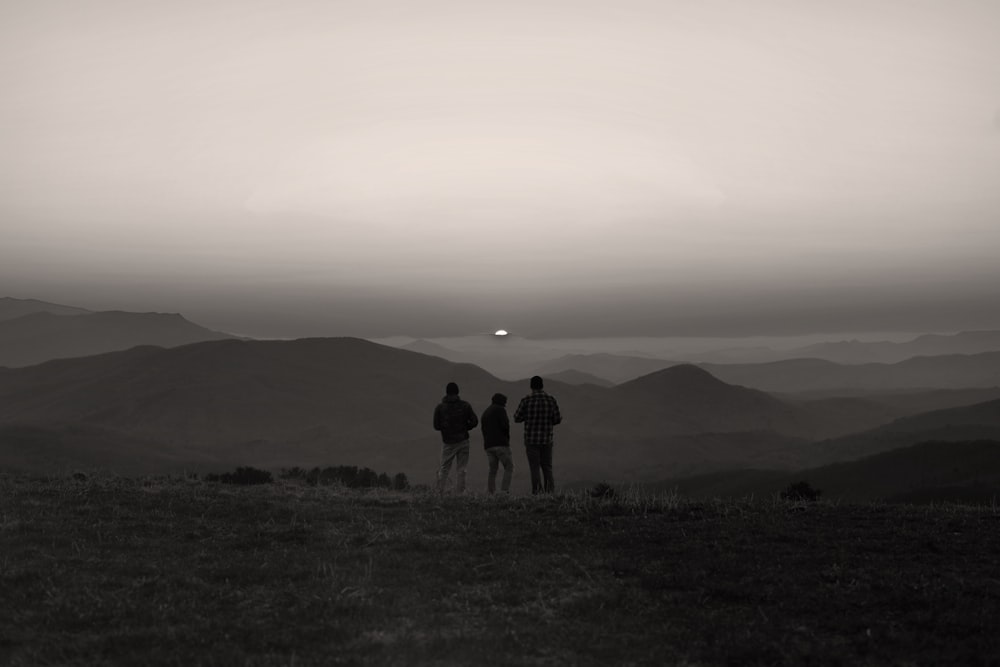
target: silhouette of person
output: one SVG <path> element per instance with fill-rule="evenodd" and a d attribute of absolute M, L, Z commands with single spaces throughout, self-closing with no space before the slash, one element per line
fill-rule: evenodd
<path fill-rule="evenodd" d="M 480 420 L 480 426 L 483 437 L 485 451 L 488 459 L 489 467 L 487 490 L 489 494 L 495 494 L 496 480 L 499 464 L 503 465 L 504 473 L 500 488 L 505 494 L 509 492 L 514 466 L 510 446 L 510 426 L 506 409 L 507 397 L 503 394 L 497 393 L 492 396 L 492 402 L 483 413 Z"/>
<path fill-rule="evenodd" d="M 437 490 L 443 493 L 453 460 L 456 465 L 456 492 L 460 493 L 464 492 L 466 479 L 466 469 L 469 458 L 469 431 L 478 425 L 478 419 L 470 404 L 459 397 L 459 387 L 455 382 L 449 382 L 446 386 L 446 394 L 435 409 L 433 417 L 433 426 L 435 430 L 440 431 L 443 442 L 438 473 Z"/>
<path fill-rule="evenodd" d="M 524 441 L 531 477 L 532 493 L 537 494 L 543 491 L 549 493 L 553 492 L 555 487 L 553 469 L 553 427 L 561 423 L 562 419 L 556 399 L 544 391 L 542 377 L 535 376 L 530 379 L 531 394 L 522 398 L 514 414 L 514 423 L 524 423 Z M 544 475 L 544 488 L 541 482 Z"/>

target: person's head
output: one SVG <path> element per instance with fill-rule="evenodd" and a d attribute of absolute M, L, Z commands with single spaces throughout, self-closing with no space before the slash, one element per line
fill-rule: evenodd
<path fill-rule="evenodd" d="M 542 378 L 536 375 L 530 379 L 530 388 L 533 390 L 539 390 L 543 389 L 544 384 Z"/>
<path fill-rule="evenodd" d="M 492 403 L 501 406 L 505 406 L 507 402 L 507 398 L 504 394 L 500 393 L 495 393 L 492 397 Z"/>
<path fill-rule="evenodd" d="M 454 382 L 449 382 L 446 386 L 446 395 L 453 396 L 457 396 L 459 393 L 459 389 L 458 385 Z"/>

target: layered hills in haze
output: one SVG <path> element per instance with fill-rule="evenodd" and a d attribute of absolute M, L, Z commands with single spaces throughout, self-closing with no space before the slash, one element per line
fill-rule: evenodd
<path fill-rule="evenodd" d="M 382 470 L 403 471 L 418 481 L 432 479 L 440 441 L 431 428 L 431 413 L 448 381 L 459 382 L 463 396 L 480 413 L 498 390 L 510 396 L 509 413 L 528 390 L 527 381 L 505 382 L 474 366 L 355 339 L 305 339 L 290 341 L 215 340 L 167 349 L 150 346 L 22 368 L 0 369 L 0 464 L 9 467 L 48 468 L 108 460 L 109 452 L 118 452 L 132 469 L 161 470 L 165 462 L 192 468 L 245 464 L 265 466 L 363 465 Z M 556 432 L 559 473 L 566 478 L 664 479 L 671 476 L 737 467 L 800 469 L 825 452 L 813 443 L 874 428 L 906 414 L 906 409 L 860 399 L 833 399 L 787 402 L 757 390 L 731 385 L 692 365 L 679 365 L 612 388 L 551 382 L 546 386 L 558 399 L 566 419 Z M 481 445 L 479 433 L 473 432 L 474 453 Z M 518 445 L 520 426 L 513 426 L 513 441 Z"/>
<path fill-rule="evenodd" d="M 576 384 L 595 381 L 617 384 L 681 363 L 703 365 L 711 372 L 728 381 L 770 391 L 822 391 L 868 387 L 878 391 L 905 388 L 992 386 L 993 376 L 977 379 L 973 369 L 980 364 L 976 359 L 962 368 L 946 359 L 943 363 L 914 361 L 919 357 L 931 358 L 968 356 L 1000 351 L 1000 331 L 974 331 L 947 335 L 929 334 L 903 342 L 865 342 L 856 340 L 820 343 L 779 350 L 766 347 L 715 349 L 692 352 L 690 341 L 674 339 L 623 339 L 617 342 L 602 340 L 555 341 L 533 340 L 510 336 L 502 338 L 484 335 L 447 339 L 384 339 L 384 343 L 458 362 L 474 363 L 500 377 L 510 379 L 536 374 L 551 376 L 566 374 L 566 381 Z M 947 385 L 939 385 L 933 380 L 940 369 L 952 376 Z M 612 346 L 615 351 L 595 351 Z"/>
<path fill-rule="evenodd" d="M 703 368 L 725 381 L 754 387 L 765 391 L 790 393 L 801 392 L 885 391 L 908 389 L 954 389 L 1000 387 L 1000 352 L 985 352 L 971 355 L 951 355 L 932 357 L 917 357 L 893 364 L 876 364 L 844 365 L 818 359 L 800 359 L 759 364 L 701 364 Z"/>
<path fill-rule="evenodd" d="M 441 440 L 431 427 L 431 414 L 447 383 L 454 380 L 479 414 L 497 391 L 509 396 L 508 413 L 528 391 L 527 375 L 542 374 L 566 417 L 555 436 L 558 479 L 655 481 L 725 472 L 727 481 L 776 481 L 788 473 L 909 448 L 920 442 L 973 442 L 1000 440 L 1000 351 L 913 357 L 891 363 L 841 363 L 815 358 L 756 364 L 692 364 L 636 353 L 566 353 L 525 338 L 484 336 L 438 342 L 402 338 L 395 347 L 353 338 L 320 338 L 279 341 L 244 340 L 201 327 L 176 314 L 99 312 L 29 300 L 0 299 L 0 469 L 55 471 L 79 467 L 97 467 L 131 473 L 253 465 L 261 467 L 355 465 L 408 474 L 414 481 L 432 481 Z M 891 345 L 893 350 L 965 350 L 995 345 L 991 331 L 947 336 L 929 336 Z M 479 432 L 473 432 L 472 485 L 486 474 Z M 809 349 L 820 355 L 858 346 L 836 343 Z M 482 359 L 504 370 L 501 377 L 471 362 Z M 705 478 L 709 488 L 724 488 L 721 478 Z M 521 427 L 514 425 L 511 444 L 520 445 Z"/>
<path fill-rule="evenodd" d="M 178 314 L 150 313 L 136 313 L 117 311 L 95 312 L 36 301 L 5 299 L 0 306 L 0 366 L 23 367 L 58 358 L 79 357 L 126 349 L 139 345 L 153 345 L 169 347 L 210 340 L 233 338 L 227 334 L 210 330 L 190 322 Z"/>

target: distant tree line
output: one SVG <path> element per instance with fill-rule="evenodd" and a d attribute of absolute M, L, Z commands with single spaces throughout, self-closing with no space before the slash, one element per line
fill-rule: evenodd
<path fill-rule="evenodd" d="M 282 469 L 279 476 L 283 479 L 301 480 L 310 485 L 339 485 L 351 488 L 380 488 L 396 490 L 405 490 L 411 488 L 405 473 L 398 473 L 391 477 L 386 473 L 379 473 L 367 467 L 347 466 L 329 466 L 324 468 L 316 467 L 308 470 L 298 467 Z M 273 473 L 247 466 L 236 468 L 235 472 L 223 473 L 210 473 L 205 476 L 205 481 L 241 485 L 269 484 L 273 482 Z"/>
<path fill-rule="evenodd" d="M 405 473 L 398 473 L 391 477 L 386 473 L 378 473 L 368 467 L 346 466 L 329 466 L 324 468 L 315 467 L 309 470 L 298 467 L 282 469 L 280 477 L 284 479 L 296 479 L 303 480 L 310 485 L 340 485 L 352 488 L 382 488 L 396 490 L 405 490 L 411 487 Z"/>

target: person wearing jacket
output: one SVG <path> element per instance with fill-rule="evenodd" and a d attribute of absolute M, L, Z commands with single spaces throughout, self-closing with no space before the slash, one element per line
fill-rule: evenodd
<path fill-rule="evenodd" d="M 480 420 L 480 426 L 483 437 L 485 451 L 488 459 L 489 467 L 487 490 L 489 494 L 495 494 L 497 473 L 500 464 L 504 465 L 504 473 L 501 484 L 501 492 L 509 493 L 514 467 L 510 446 L 510 426 L 506 409 L 507 397 L 503 394 L 497 393 L 492 396 L 492 403 L 483 413 Z"/>
<path fill-rule="evenodd" d="M 446 395 L 435 409 L 433 417 L 433 428 L 440 432 L 443 442 L 438 473 L 437 488 L 440 493 L 444 491 L 452 463 L 456 463 L 456 492 L 461 493 L 465 491 L 466 471 L 469 458 L 469 431 L 478 425 L 478 419 L 470 404 L 459 397 L 459 387 L 455 382 L 449 382 L 446 387 Z"/>

